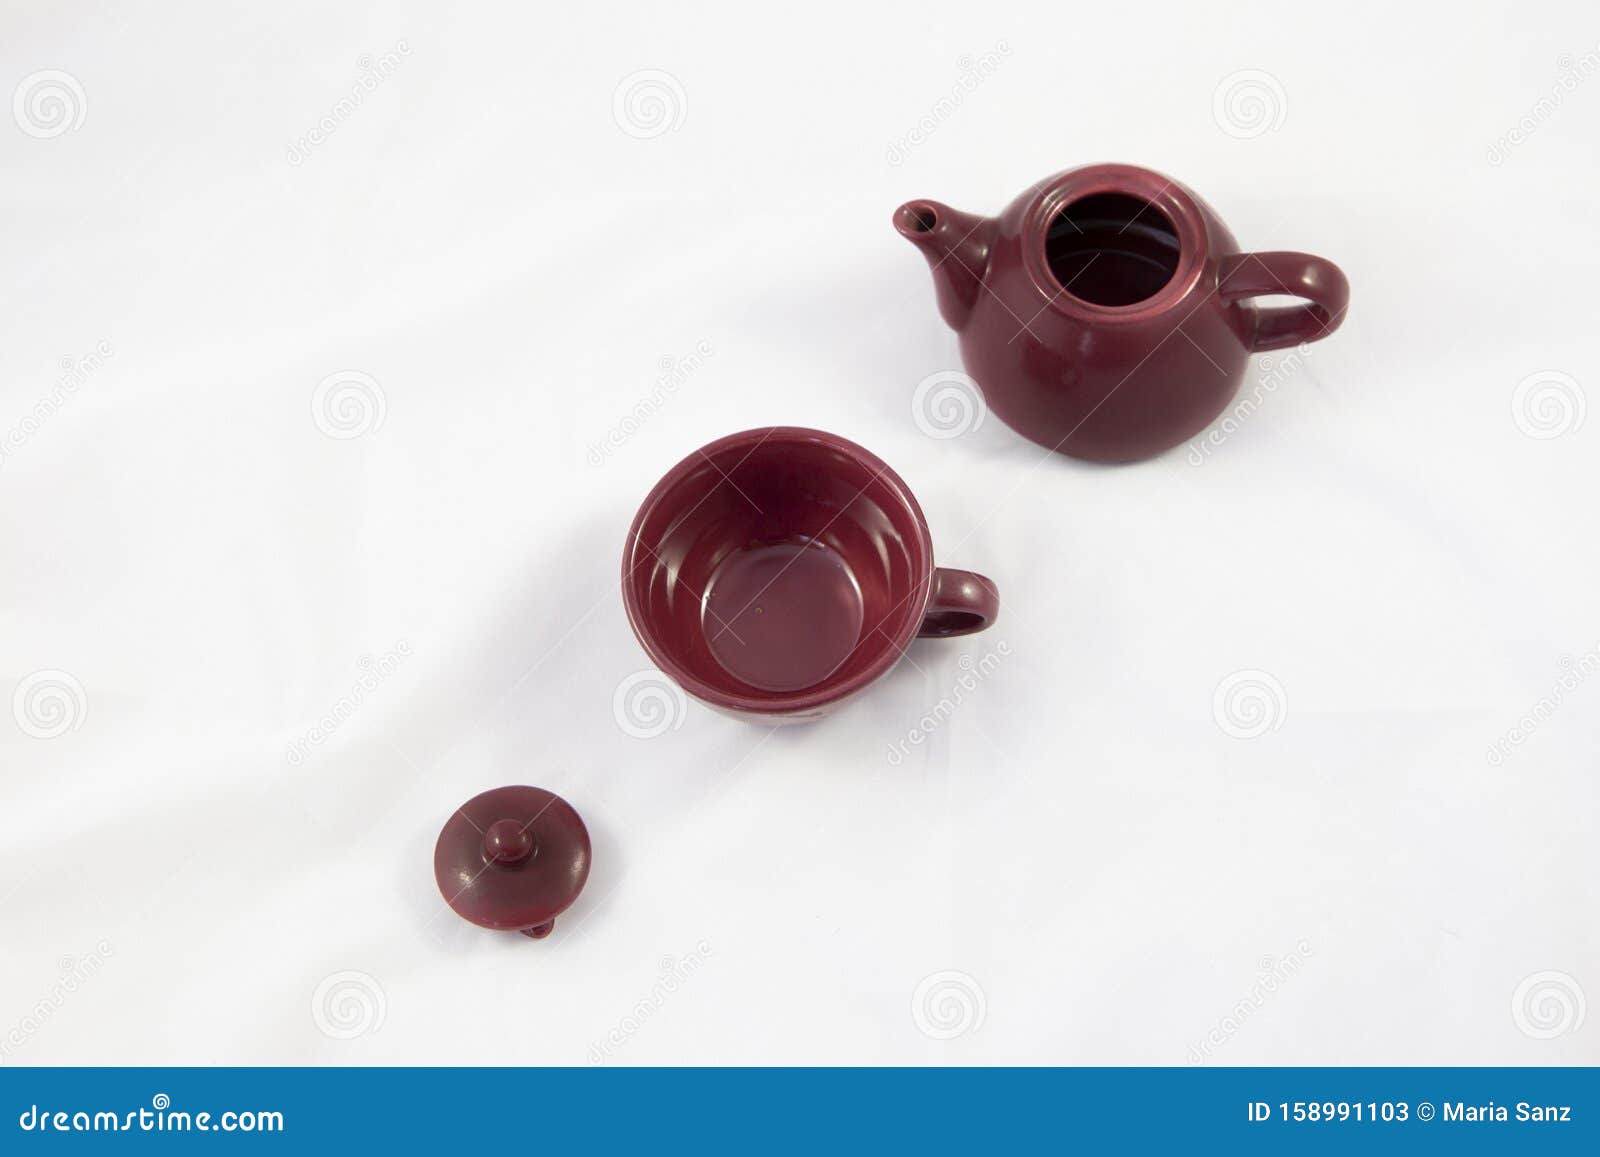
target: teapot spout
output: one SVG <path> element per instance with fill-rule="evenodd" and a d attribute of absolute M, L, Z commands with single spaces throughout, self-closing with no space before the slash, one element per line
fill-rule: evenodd
<path fill-rule="evenodd" d="M 893 218 L 896 229 L 922 251 L 932 270 L 941 314 L 951 327 L 959 332 L 966 325 L 981 293 L 997 221 L 962 212 L 931 200 L 909 201 L 897 209 Z"/>

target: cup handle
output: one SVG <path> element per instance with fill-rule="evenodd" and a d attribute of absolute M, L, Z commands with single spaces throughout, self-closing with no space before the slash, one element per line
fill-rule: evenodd
<path fill-rule="evenodd" d="M 1288 251 L 1235 254 L 1223 259 L 1219 269 L 1219 296 L 1228 303 L 1263 295 L 1289 295 L 1304 298 L 1304 304 L 1254 309 L 1254 331 L 1248 343 L 1251 353 L 1279 349 L 1317 340 L 1335 331 L 1344 318 L 1349 298 L 1349 283 L 1340 269 L 1329 261 L 1306 254 Z"/>
<path fill-rule="evenodd" d="M 961 636 L 981 631 L 992 625 L 998 617 L 999 599 L 994 583 L 986 577 L 969 571 L 936 567 L 933 577 L 931 596 L 917 637 L 940 638 Z"/>

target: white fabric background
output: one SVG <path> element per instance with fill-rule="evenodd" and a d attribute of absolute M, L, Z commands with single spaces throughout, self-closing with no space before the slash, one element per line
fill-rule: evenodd
<path fill-rule="evenodd" d="M 102 341 L 111 353 L 0 461 L 0 692 L 30 702 L 42 670 L 70 676 L 67 725 L 0 708 L 0 1030 L 7 1062 L 546 1063 L 624 1062 L 1182 1063 L 1216 1030 L 1206 1063 L 1600 1062 L 1595 816 L 1600 678 L 1581 679 L 1498 767 L 1485 753 L 1600 644 L 1595 507 L 1600 460 L 1600 390 L 1597 289 L 1600 80 L 1588 74 L 1553 108 L 1534 107 L 1600 47 L 1592 5 L 1479 2 L 1441 18 L 1389 4 L 1327 8 L 918 4 L 687 14 L 675 6 L 83 4 L 47 10 L 6 0 L 0 62 L 5 95 L 42 69 L 68 72 L 83 93 L 77 127 L 0 118 L 4 339 L 0 344 L 0 428 L 13 432 Z M 1149 164 L 1199 190 L 1250 248 L 1300 248 L 1338 261 L 1354 286 L 1350 318 L 1197 467 L 1184 452 L 1114 470 L 1047 456 L 991 418 L 959 438 L 928 437 L 911 411 L 918 382 L 959 365 L 922 257 L 891 229 L 891 210 L 918 195 L 988 214 L 1052 171 L 1101 159 Z M 813 424 L 864 443 L 904 475 L 928 513 L 941 563 L 992 575 L 1005 607 L 991 634 L 921 645 L 873 694 L 823 725 L 774 733 L 692 706 L 651 740 L 618 728 L 613 693 L 646 663 L 623 618 L 615 580 L 628 518 L 660 473 L 721 433 L 769 423 Z M 545 943 L 475 930 L 447 912 L 431 881 L 432 840 L 454 805 L 488 786 L 542 784 L 578 806 L 596 842 L 590 887 Z M 329 438 L 312 418 L 318 382 L 351 369 L 379 383 L 384 421 L 358 438 Z M 1264 735 L 1234 738 L 1213 715 L 1217 687 L 1237 671 L 1265 671 L 1283 690 Z M 890 766 L 888 748 L 1002 640 L 1011 653 L 906 762 Z M 665 70 L 668 130 L 641 140 L 613 115 L 617 87 L 640 70 Z M 285 756 L 380 655 L 410 653 L 298 767 Z M 597 467 L 588 453 L 703 342 L 711 354 Z M 386 52 L 400 62 L 346 117 L 333 111 Z M 1223 1021 L 1290 957 L 1297 966 L 1235 1027 Z M 1518 382 L 1550 370 L 1557 384 L 1516 412 Z M 291 164 L 290 145 L 328 116 L 336 128 Z M 1521 122 L 1532 128 L 1493 165 L 1490 148 Z"/>

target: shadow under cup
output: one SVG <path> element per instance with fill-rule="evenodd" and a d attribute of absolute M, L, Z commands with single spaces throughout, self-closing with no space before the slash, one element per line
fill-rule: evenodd
<path fill-rule="evenodd" d="M 840 698 L 889 669 L 922 624 L 934 568 L 926 523 L 903 482 L 868 451 L 815 431 L 752 430 L 714 443 L 678 465 L 656 488 L 635 521 L 624 562 L 624 596 L 635 630 L 657 663 L 700 697 L 742 709 L 777 713 Z"/>

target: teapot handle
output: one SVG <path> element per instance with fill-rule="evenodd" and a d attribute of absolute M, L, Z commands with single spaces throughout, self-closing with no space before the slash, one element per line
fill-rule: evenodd
<path fill-rule="evenodd" d="M 975 633 L 991 626 L 999 615 L 999 597 L 994 583 L 983 575 L 963 570 L 935 568 L 930 597 L 918 635 L 922 638 L 953 637 Z"/>
<path fill-rule="evenodd" d="M 1254 330 L 1248 342 L 1251 353 L 1279 349 L 1317 340 L 1336 330 L 1345 316 L 1349 299 L 1349 283 L 1340 269 L 1329 261 L 1304 253 L 1281 251 L 1229 255 L 1219 263 L 1218 293 L 1223 301 L 1231 303 L 1262 295 L 1289 295 L 1305 299 L 1304 304 L 1254 309 Z"/>

